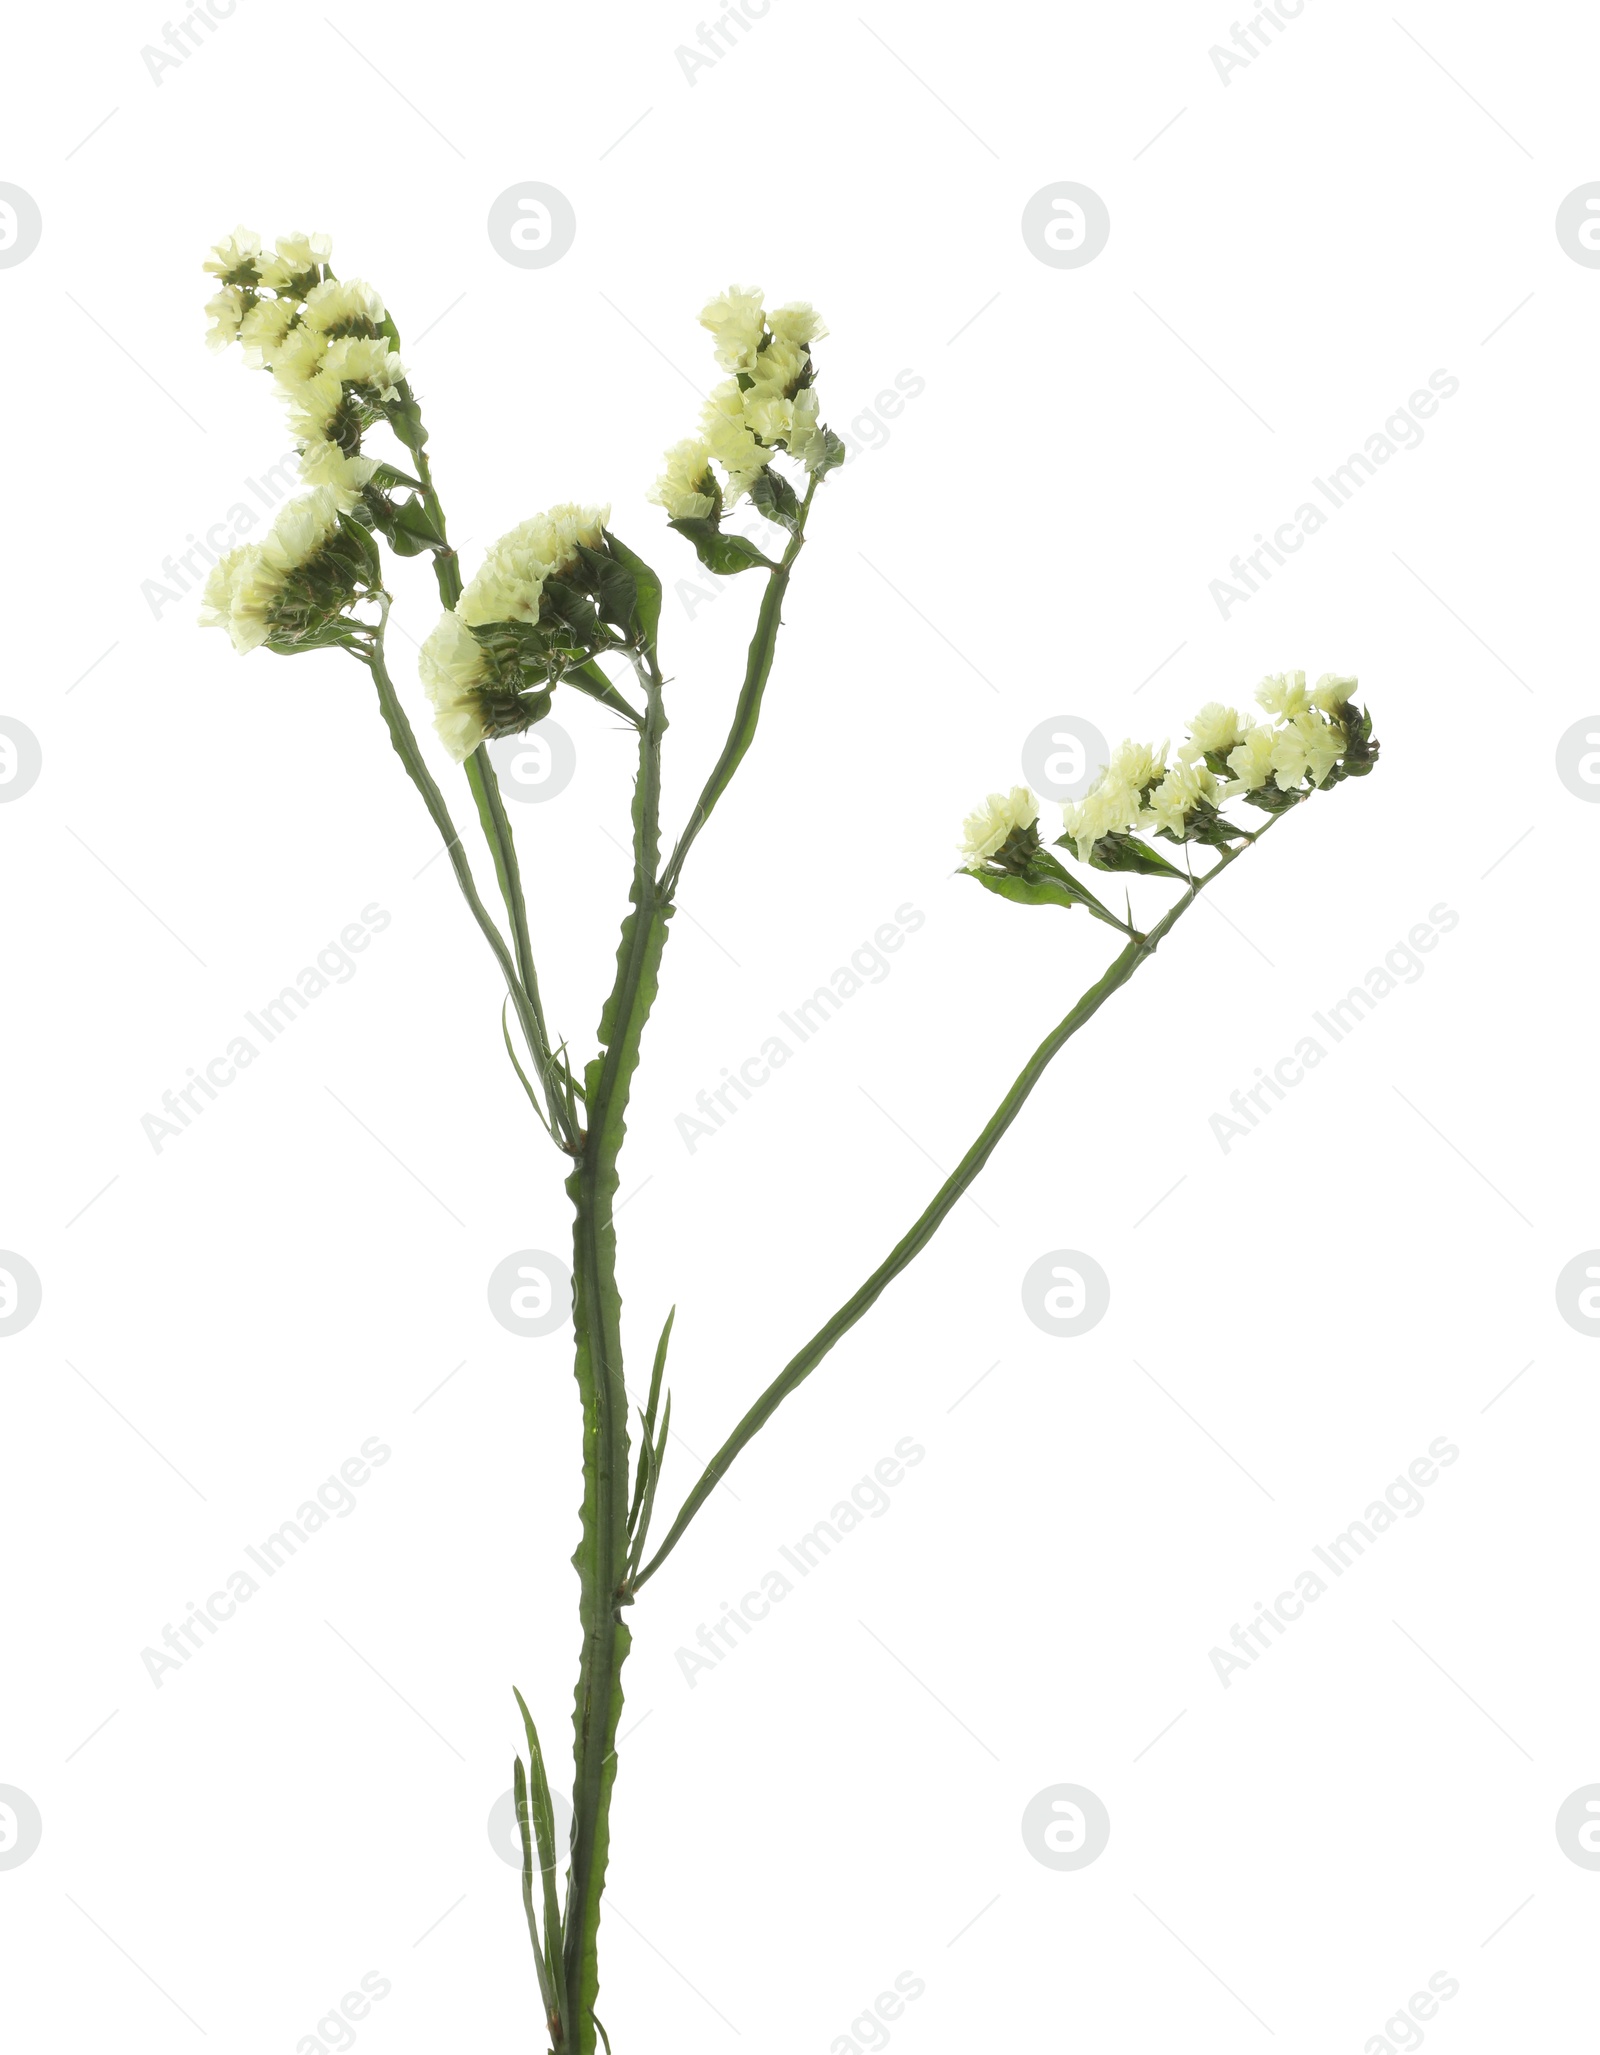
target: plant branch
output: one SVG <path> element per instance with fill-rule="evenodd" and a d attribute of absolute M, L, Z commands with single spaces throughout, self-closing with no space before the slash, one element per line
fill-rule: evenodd
<path fill-rule="evenodd" d="M 727 739 L 660 879 L 662 897 L 672 899 L 688 852 L 753 742 L 760 717 L 764 692 L 772 666 L 783 601 L 793 566 L 804 543 L 806 519 L 819 482 L 813 475 L 801 504 L 796 526 L 780 562 L 770 571 L 747 661 L 747 670 Z"/>
<path fill-rule="evenodd" d="M 1230 850 L 1143 936 L 1131 941 L 1036 1049 L 974 1143 L 910 1229 L 882 1263 L 795 1356 L 756 1401 L 710 1461 L 680 1509 L 660 1548 L 632 1581 L 636 1590 L 659 1568 L 733 1462 L 780 1406 L 928 1243 L 961 1196 L 975 1180 L 1056 1055 L 1115 992 L 1128 982 L 1199 895 L 1242 851 Z"/>

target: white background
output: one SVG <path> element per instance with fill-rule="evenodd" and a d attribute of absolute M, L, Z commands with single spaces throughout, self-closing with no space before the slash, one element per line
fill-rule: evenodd
<path fill-rule="evenodd" d="M 864 2010 L 906 1970 L 927 1987 L 887 2031 L 895 2048 L 1348 2049 L 1588 2044 L 1597 1875 L 1562 1854 L 1555 1809 L 1600 1774 L 1592 1636 L 1596 1347 L 1559 1317 L 1554 1278 L 1597 1232 L 1592 1166 L 1593 808 L 1557 781 L 1556 742 L 1600 703 L 1591 647 L 1597 276 L 1557 245 L 1556 205 L 1592 177 L 1597 25 L 1582 12 L 1310 4 L 1250 66 L 1217 76 L 1228 9 L 772 9 L 691 84 L 692 8 L 336 11 L 246 3 L 156 82 L 157 13 L 31 10 L 13 23 L 0 176 L 34 195 L 44 239 L 0 279 L 11 659 L 0 708 L 40 738 L 40 782 L 5 807 L 8 1163 L 0 1237 L 42 1276 L 43 1311 L 0 1349 L 8 1615 L 0 1775 L 41 1809 L 38 1853 L 0 1876 L 7 2026 L 25 2048 L 305 2050 L 345 2037 L 326 2015 L 371 1970 L 393 1986 L 354 2032 L 372 2052 L 542 2045 L 516 1882 L 484 1826 L 510 1775 L 518 1681 L 559 1752 L 575 1668 L 578 1415 L 567 1334 L 527 1343 L 494 1324 L 484 1282 L 508 1251 L 566 1245 L 561 1173 L 504 1062 L 496 976 L 352 663 L 248 659 L 141 589 L 289 446 L 268 380 L 202 347 L 203 252 L 234 223 L 332 231 L 336 269 L 375 281 L 397 314 L 463 557 L 555 500 L 594 499 L 667 576 L 668 824 L 680 820 L 724 730 L 758 594 L 738 579 L 690 612 L 694 560 L 642 494 L 716 372 L 695 311 L 732 278 L 821 307 L 824 415 L 868 448 L 827 484 L 795 582 L 759 742 L 689 865 L 624 1156 L 623 1291 L 635 1374 L 677 1302 L 667 1511 L 748 1402 L 911 1221 L 1047 1027 L 1115 952 L 1102 928 L 1003 905 L 951 876 L 957 822 L 1053 715 L 1156 739 L 1275 669 L 1357 671 L 1384 747 L 1377 775 L 1312 804 L 1242 864 L 1063 1058 L 941 1237 L 746 1455 L 634 1611 L 600 2009 L 617 2051 L 865 2048 Z M 515 816 L 551 1020 L 588 1055 L 623 904 L 627 740 L 588 702 L 564 700 L 577 777 Z M 341 983 L 159 1153 L 140 1122 L 371 902 L 393 917 Z M 906 1435 L 927 1453 L 864 1526 L 692 1690 L 675 1656 Z M 904 903 L 926 923 L 812 1043 L 692 1155 L 674 1122 Z M 1460 924 L 1290 1098 L 1225 1155 L 1207 1123 L 1441 901 Z M 1460 390 L 1267 587 L 1223 619 L 1207 588 L 1440 369 Z M 1222 1685 L 1208 1656 L 1441 1435 L 1460 1459 L 1250 1670 Z M 159 1690 L 140 1657 L 372 1435 L 393 1458 Z M 1110 1314 L 1078 1341 L 1043 1335 L 1022 1310 L 1023 1270 L 1057 1248 L 1089 1251 L 1111 1277 Z M 536 178 L 571 198 L 578 239 L 553 268 L 511 267 L 484 228 L 495 195 Z M 1104 196 L 1112 236 L 1087 268 L 1041 264 L 1018 227 L 1029 196 L 1067 178 Z M 1023 1846 L 1023 1806 L 1060 1782 L 1101 1796 L 1112 1839 L 1093 1867 L 1060 1874 Z M 399 570 L 400 680 L 422 722 L 410 652 L 438 605 L 416 565 Z M 1461 1986 L 1424 2029 L 1384 2026 L 1440 1970 Z M 867 413 L 902 371 L 926 383 L 882 436 Z"/>

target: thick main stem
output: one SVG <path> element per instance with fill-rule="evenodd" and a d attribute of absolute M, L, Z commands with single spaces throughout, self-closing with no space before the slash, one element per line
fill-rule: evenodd
<path fill-rule="evenodd" d="M 586 1069 L 587 1134 L 567 1188 L 574 1207 L 575 1368 L 583 1405 L 584 1496 L 578 1553 L 583 1644 L 575 1704 L 574 1816 L 565 1929 L 565 1955 L 574 2055 L 593 2055 L 596 2040 L 597 1934 L 609 1847 L 609 1814 L 621 1696 L 621 1673 L 631 1640 L 620 1614 L 619 1593 L 626 1573 L 629 1482 L 627 1421 L 613 1209 L 630 1086 L 655 993 L 671 907 L 657 884 L 661 736 L 666 726 L 659 673 L 651 655 L 633 811 L 634 865 L 630 912 L 623 923 L 616 978 L 600 1024 L 601 1053 Z"/>

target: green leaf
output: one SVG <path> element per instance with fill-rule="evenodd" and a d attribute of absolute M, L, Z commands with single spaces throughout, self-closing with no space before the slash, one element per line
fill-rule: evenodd
<path fill-rule="evenodd" d="M 1128 872 L 1168 878 L 1187 883 L 1187 874 L 1138 838 L 1122 831 L 1114 831 L 1098 840 L 1091 851 L 1090 862 L 1093 868 L 1109 872 Z M 1070 842 L 1071 837 L 1063 837 L 1062 842 Z"/>
<path fill-rule="evenodd" d="M 574 585 L 562 579 L 547 578 L 542 588 L 541 614 L 547 606 L 556 622 L 568 631 L 577 645 L 586 651 L 605 639 L 600 618 L 592 601 Z"/>
<path fill-rule="evenodd" d="M 668 525 L 691 541 L 701 562 L 718 575 L 732 575 L 747 569 L 759 567 L 774 569 L 776 564 L 753 544 L 738 535 L 724 533 L 705 516 L 671 520 Z"/>
<path fill-rule="evenodd" d="M 793 533 L 798 529 L 800 508 L 798 498 L 787 478 L 770 466 L 758 475 L 750 489 L 751 501 L 765 518 Z"/>
<path fill-rule="evenodd" d="M 1051 905 L 1069 908 L 1080 906 L 1108 912 L 1094 896 L 1067 875 L 1060 878 L 1050 876 L 1028 877 L 979 870 L 962 872 L 987 890 L 1016 904 L 1031 906 Z"/>
<path fill-rule="evenodd" d="M 830 429 L 824 427 L 821 432 L 824 440 L 824 453 L 811 467 L 814 476 L 819 479 L 845 463 L 849 453 L 844 441 Z"/>
<path fill-rule="evenodd" d="M 587 574 L 587 589 L 593 597 L 600 619 L 616 628 L 631 642 L 635 637 L 638 594 L 635 581 L 628 569 L 608 552 L 578 544 L 577 555 Z"/>
<path fill-rule="evenodd" d="M 603 531 L 606 544 L 612 555 L 632 577 L 635 588 L 635 617 L 644 642 L 653 648 L 658 634 L 662 594 L 661 580 L 653 569 L 609 531 Z"/>

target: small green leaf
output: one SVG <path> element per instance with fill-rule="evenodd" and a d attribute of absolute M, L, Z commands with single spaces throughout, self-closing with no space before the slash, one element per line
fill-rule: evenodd
<path fill-rule="evenodd" d="M 849 452 L 843 440 L 830 429 L 824 427 L 821 432 L 824 440 L 824 450 L 822 456 L 811 465 L 814 476 L 820 478 L 846 462 Z"/>
<path fill-rule="evenodd" d="M 752 502 L 764 517 L 792 533 L 797 530 L 799 522 L 799 500 L 791 484 L 782 474 L 770 466 L 759 474 L 749 490 Z"/>
<path fill-rule="evenodd" d="M 1016 904 L 1032 906 L 1051 905 L 1066 907 L 1084 906 L 1094 910 L 1101 903 L 1069 877 L 1058 878 L 1047 876 L 1031 878 L 980 870 L 963 872 L 987 890 Z"/>
<path fill-rule="evenodd" d="M 1122 831 L 1114 831 L 1098 840 L 1091 851 L 1090 862 L 1094 868 L 1109 872 L 1130 872 L 1173 879 L 1187 883 L 1187 874 L 1138 838 Z"/>
<path fill-rule="evenodd" d="M 605 542 L 613 557 L 632 577 L 635 589 L 635 618 L 644 642 L 652 647 L 655 643 L 658 632 L 662 593 L 661 581 L 653 569 L 609 531 L 603 531 Z"/>
<path fill-rule="evenodd" d="M 671 520 L 668 525 L 691 541 L 701 562 L 718 575 L 730 575 L 755 567 L 776 568 L 773 562 L 753 544 L 738 535 L 724 533 L 704 516 Z"/>

